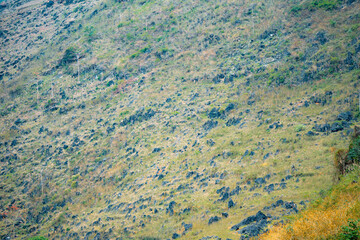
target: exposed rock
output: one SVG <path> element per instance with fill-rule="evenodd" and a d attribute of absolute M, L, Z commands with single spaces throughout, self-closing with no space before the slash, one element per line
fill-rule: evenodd
<path fill-rule="evenodd" d="M 258 222 L 257 222 L 245 227 L 239 231 L 237 232 L 243 235 L 242 236 L 240 239 L 247 239 L 250 237 L 254 237 L 260 235 L 262 232 L 267 226 L 267 221 L 264 219 Z"/>
<path fill-rule="evenodd" d="M 330 129 L 332 133 L 333 132 L 337 132 L 343 130 L 343 126 L 341 125 L 337 122 L 336 122 L 332 124 Z"/>
<path fill-rule="evenodd" d="M 269 125 L 269 127 L 267 128 L 272 129 L 276 129 L 284 127 L 282 126 L 284 125 L 279 122 L 274 122 L 273 124 Z"/>
<path fill-rule="evenodd" d="M 19 142 L 15 139 L 11 142 L 10 146 L 13 147 L 17 145 L 18 143 Z"/>
<path fill-rule="evenodd" d="M 156 112 L 151 109 L 149 109 L 146 111 L 143 109 L 139 110 L 134 114 L 129 117 L 124 119 L 120 124 L 121 126 L 132 125 L 138 122 L 141 122 L 146 121 L 152 118 L 156 113 Z"/>
<path fill-rule="evenodd" d="M 312 136 L 316 135 L 314 132 L 310 131 L 309 131 L 305 134 L 308 136 Z"/>
<path fill-rule="evenodd" d="M 230 104 L 226 107 L 225 112 L 229 112 L 234 109 L 236 108 L 234 107 L 236 107 L 234 103 L 228 103 Z"/>
<path fill-rule="evenodd" d="M 325 44 L 328 40 L 326 36 L 326 32 L 324 31 L 319 31 L 316 35 L 314 39 L 314 40 L 318 41 L 321 45 Z"/>
<path fill-rule="evenodd" d="M 285 209 L 289 209 L 297 213 L 298 212 L 297 207 L 297 205 L 293 202 L 285 202 L 284 205 Z"/>
<path fill-rule="evenodd" d="M 228 208 L 231 208 L 235 206 L 235 204 L 231 198 L 228 202 Z"/>
<path fill-rule="evenodd" d="M 85 109 L 86 108 L 86 104 L 83 102 L 79 104 L 78 107 L 80 109 Z"/>
<path fill-rule="evenodd" d="M 217 222 L 221 220 L 221 218 L 217 216 L 214 216 L 210 218 L 208 222 L 209 225 L 215 222 Z"/>
<path fill-rule="evenodd" d="M 157 153 L 161 151 L 161 148 L 154 148 L 152 152 L 153 153 Z"/>
<path fill-rule="evenodd" d="M 329 124 L 323 124 L 317 125 L 317 123 L 314 127 L 314 130 L 318 132 L 326 132 L 330 131 L 331 127 Z"/>
<path fill-rule="evenodd" d="M 214 34 L 209 34 L 204 40 L 204 41 L 209 43 L 210 44 L 216 43 L 220 41 L 220 37 Z"/>
<path fill-rule="evenodd" d="M 59 114 L 63 115 L 68 113 L 70 109 L 65 107 L 63 107 L 59 109 Z"/>
<path fill-rule="evenodd" d="M 348 52 L 348 54 L 345 60 L 344 61 L 345 65 L 347 65 L 349 70 L 350 71 L 356 68 L 358 68 L 358 66 L 354 59 L 353 58 L 353 54 L 350 52 Z"/>
<path fill-rule="evenodd" d="M 86 143 L 84 141 L 79 139 L 80 138 L 76 136 L 73 140 L 72 147 L 76 147 L 84 145 Z"/>
<path fill-rule="evenodd" d="M 45 5 L 48 9 L 49 8 L 53 6 L 54 5 L 54 1 L 51 0 L 47 2 L 46 1 Z"/>
<path fill-rule="evenodd" d="M 175 201 L 171 201 L 169 204 L 169 205 L 166 210 L 166 213 L 170 213 L 169 214 L 171 217 L 174 213 L 174 208 L 176 204 L 176 202 Z"/>
<path fill-rule="evenodd" d="M 235 118 L 230 118 L 226 123 L 225 125 L 229 127 L 230 126 L 236 125 L 240 123 L 242 119 L 243 118 L 237 118 L 233 117 Z"/>
<path fill-rule="evenodd" d="M 192 229 L 193 225 L 191 223 L 187 224 L 184 222 L 183 221 L 182 225 L 184 228 L 184 230 L 183 235 L 188 232 L 188 231 Z"/>
<path fill-rule="evenodd" d="M 210 120 L 206 122 L 203 126 L 204 130 L 207 131 L 208 131 L 216 127 L 217 127 L 218 123 L 218 121 Z"/>
<path fill-rule="evenodd" d="M 16 125 L 22 125 L 25 121 L 26 123 L 25 119 L 24 121 L 19 118 L 13 123 Z"/>
<path fill-rule="evenodd" d="M 324 106 L 326 104 L 331 102 L 332 98 L 332 93 L 333 95 L 332 91 L 326 91 L 325 94 L 315 94 L 315 95 L 310 97 L 309 101 L 315 104 L 320 104 Z"/>
<path fill-rule="evenodd" d="M 269 29 L 265 30 L 261 35 L 260 33 L 259 39 L 262 40 L 266 39 L 275 35 L 277 31 L 277 29 L 275 28 L 273 29 Z"/>
<path fill-rule="evenodd" d="M 182 236 L 178 235 L 180 234 L 174 233 L 173 232 L 172 239 L 176 239 Z"/>
<path fill-rule="evenodd" d="M 221 118 L 223 115 L 224 114 L 223 111 L 219 111 L 219 108 L 214 108 L 208 113 L 208 117 L 211 119 L 217 118 Z"/>
<path fill-rule="evenodd" d="M 250 216 L 247 218 L 243 220 L 239 223 L 231 227 L 231 230 L 239 230 L 240 227 L 243 226 L 247 225 L 253 222 L 260 222 L 262 220 L 266 220 L 267 218 L 267 216 L 263 213 L 260 210 L 256 215 Z"/>
<path fill-rule="evenodd" d="M 351 121 L 352 119 L 352 113 L 349 111 L 345 112 L 340 113 L 337 117 L 337 120 L 344 121 Z"/>
<path fill-rule="evenodd" d="M 113 126 L 108 126 L 106 130 L 106 131 L 108 135 L 113 132 L 115 131 L 115 125 L 111 125 Z"/>
<path fill-rule="evenodd" d="M 255 184 L 262 185 L 260 184 L 265 184 L 266 182 L 264 178 L 257 178 L 254 180 Z"/>
<path fill-rule="evenodd" d="M 268 153 L 264 155 L 263 160 L 265 160 L 269 158 L 270 157 L 270 153 Z"/>
<path fill-rule="evenodd" d="M 206 141 L 207 145 L 212 146 L 216 145 L 215 144 L 215 142 L 211 139 L 209 139 Z"/>
<path fill-rule="evenodd" d="M 201 240 L 221 240 L 221 238 L 217 236 L 207 236 L 200 239 Z"/>

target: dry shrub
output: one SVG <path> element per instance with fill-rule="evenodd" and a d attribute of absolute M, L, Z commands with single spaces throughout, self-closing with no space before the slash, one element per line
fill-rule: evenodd
<path fill-rule="evenodd" d="M 260 239 L 273 240 L 306 240 L 326 239 L 337 235 L 341 230 L 343 225 L 347 225 L 348 219 L 360 219 L 360 183 L 352 183 L 344 189 L 335 190 L 316 207 L 306 210 L 295 220 L 287 224 L 271 228 L 269 232 L 261 236 Z"/>
<path fill-rule="evenodd" d="M 346 163 L 347 151 L 343 149 L 338 149 L 340 150 L 336 151 L 334 158 L 334 165 L 336 169 L 337 173 L 337 176 L 343 175 L 345 172 L 347 163 L 346 165 Z"/>

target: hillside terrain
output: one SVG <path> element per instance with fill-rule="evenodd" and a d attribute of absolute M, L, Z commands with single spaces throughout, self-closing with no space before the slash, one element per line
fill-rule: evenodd
<path fill-rule="evenodd" d="M 206 0 L 161 1 L 149 0 L 28 0 L 0 1 L 0 239 L 27 239 L 38 236 L 50 239 L 244 239 L 257 236 L 271 226 L 284 222 L 288 216 L 306 208 L 336 182 L 333 153 L 347 146 L 353 131 L 352 126 L 360 123 L 360 2 L 356 0 L 255 0 L 228 1 Z"/>
<path fill-rule="evenodd" d="M 359 166 L 360 160 L 360 128 L 355 126 L 348 149 L 338 149 L 335 154 L 334 163 L 337 174 L 336 182 L 329 190 L 324 192 L 316 199 L 312 203 L 307 209 L 291 216 L 290 220 L 283 224 L 274 225 L 265 232 L 260 235 L 260 239 L 264 239 L 268 240 L 273 239 L 279 240 L 296 239 L 316 239 L 339 240 L 360 239 L 360 185 L 359 181 L 360 175 L 360 170 Z"/>

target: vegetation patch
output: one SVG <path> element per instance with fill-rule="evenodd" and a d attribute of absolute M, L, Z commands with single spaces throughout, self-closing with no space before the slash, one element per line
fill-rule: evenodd
<path fill-rule="evenodd" d="M 279 239 L 277 240 L 293 239 L 358 239 L 360 235 L 360 168 L 359 164 L 360 154 L 360 146 L 358 143 L 360 136 L 359 128 L 355 127 L 355 132 L 349 147 L 348 151 L 342 150 L 335 153 L 335 165 L 338 170 L 338 174 L 346 174 L 341 177 L 340 182 L 334 186 L 326 194 L 322 193 L 323 196 L 314 202 L 311 207 L 301 213 L 288 223 L 284 225 L 276 226 L 270 229 L 268 233 L 263 234 L 259 239 Z"/>

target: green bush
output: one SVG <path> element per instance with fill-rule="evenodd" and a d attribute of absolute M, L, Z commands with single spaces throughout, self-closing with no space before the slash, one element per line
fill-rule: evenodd
<path fill-rule="evenodd" d="M 327 10 L 331 10 L 335 9 L 338 5 L 340 1 L 336 0 L 314 0 L 311 2 L 311 6 L 314 8 L 318 8 L 319 9 L 321 8 Z"/>
<path fill-rule="evenodd" d="M 73 62 L 77 60 L 77 50 L 73 47 L 68 47 L 70 48 L 66 49 L 62 59 L 61 58 L 60 65 L 64 66 L 68 64 L 69 63 Z"/>
<path fill-rule="evenodd" d="M 133 59 L 139 56 L 141 54 L 138 52 L 136 52 L 130 55 L 131 60 L 132 59 Z"/>
<path fill-rule="evenodd" d="M 32 237 L 27 240 L 47 240 L 49 239 L 41 236 L 34 236 L 36 237 Z"/>
<path fill-rule="evenodd" d="M 297 14 L 298 13 L 305 9 L 312 11 L 314 11 L 318 9 L 323 9 L 328 11 L 333 10 L 338 7 L 342 0 L 312 0 L 307 2 L 306 2 L 303 4 L 293 6 L 290 11 L 293 13 Z"/>
<path fill-rule="evenodd" d="M 341 233 L 338 235 L 338 239 L 341 240 L 356 240 L 360 239 L 360 228 L 359 224 L 360 220 L 355 221 L 353 220 L 349 220 L 348 223 L 348 225 L 343 226 L 342 229 Z"/>
<path fill-rule="evenodd" d="M 347 157 L 347 161 L 353 163 L 360 163 L 360 136 L 354 138 L 350 144 L 349 147 L 349 149 Z"/>
<path fill-rule="evenodd" d="M 300 5 L 296 5 L 292 7 L 291 10 L 292 13 L 297 13 L 301 11 L 302 9 L 303 11 L 303 7 Z"/>
<path fill-rule="evenodd" d="M 305 130 L 306 127 L 304 125 L 300 124 L 299 124 L 295 126 L 295 132 L 299 132 Z"/>
<path fill-rule="evenodd" d="M 73 189 L 78 187 L 78 182 L 77 181 L 73 181 L 71 184 L 71 188 L 73 188 Z"/>
<path fill-rule="evenodd" d="M 89 43 L 95 40 L 96 40 L 96 31 L 94 27 L 92 26 L 86 26 L 84 30 L 86 40 L 88 41 L 86 42 L 90 42 Z"/>

